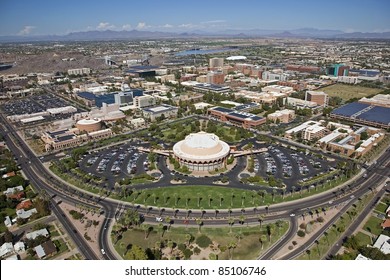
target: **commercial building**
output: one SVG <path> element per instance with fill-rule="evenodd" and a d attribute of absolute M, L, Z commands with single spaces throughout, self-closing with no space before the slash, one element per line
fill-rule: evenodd
<path fill-rule="evenodd" d="M 222 58 L 215 58 L 217 57 L 209 59 L 209 66 L 211 69 L 218 68 L 222 68 L 224 64 L 224 59 Z"/>
<path fill-rule="evenodd" d="M 321 69 L 321 68 L 316 66 L 298 65 L 291 65 L 291 64 L 286 66 L 286 70 L 299 72 L 304 73 L 312 73 L 316 74 L 320 73 Z"/>
<path fill-rule="evenodd" d="M 285 137 L 290 138 L 292 138 L 294 134 L 295 135 L 300 134 L 302 138 L 302 139 L 310 141 L 315 139 L 319 139 L 323 137 L 327 133 L 328 129 L 326 127 L 322 126 L 322 122 L 312 121 L 308 121 L 296 127 L 286 131 L 285 136 Z"/>
<path fill-rule="evenodd" d="M 209 109 L 208 110 L 208 114 L 212 116 L 218 118 L 219 120 L 229 122 L 235 125 L 241 126 L 245 128 L 250 128 L 258 126 L 265 123 L 266 119 L 250 113 L 235 110 L 222 107 L 214 107 Z"/>
<path fill-rule="evenodd" d="M 203 132 L 199 132 L 197 133 L 193 133 L 187 136 L 184 140 L 180 141 L 173 146 L 173 151 L 175 159 L 179 161 L 180 165 L 187 166 L 190 171 L 212 171 L 224 167 L 228 156 L 230 152 L 230 148 L 228 144 L 220 140 L 219 137 L 214 134 Z"/>
<path fill-rule="evenodd" d="M 230 87 L 218 85 L 216 84 L 199 83 L 193 86 L 193 90 L 196 92 L 203 93 L 209 93 L 207 92 L 216 93 L 227 93 L 230 91 Z"/>
<path fill-rule="evenodd" d="M 329 100 L 329 96 L 325 92 L 307 91 L 306 90 L 305 97 L 305 101 L 309 101 L 314 102 L 319 105 L 325 107 L 328 105 Z"/>
<path fill-rule="evenodd" d="M 281 123 L 288 123 L 295 119 L 295 111 L 293 110 L 285 109 L 283 110 L 279 110 L 272 113 L 267 116 L 267 119 L 275 123 L 279 121 Z"/>
<path fill-rule="evenodd" d="M 163 105 L 160 105 L 143 109 L 142 111 L 145 118 L 149 118 L 151 121 L 155 121 L 158 118 L 163 116 L 167 118 L 177 117 L 178 107 L 170 106 L 165 104 L 161 104 Z"/>
<path fill-rule="evenodd" d="M 156 103 L 156 98 L 153 96 L 147 95 L 143 95 L 145 96 L 138 96 L 134 98 L 134 106 L 139 109 L 145 108 L 147 107 L 151 107 L 155 105 Z"/>
<path fill-rule="evenodd" d="M 54 150 L 55 151 L 66 149 L 78 146 L 85 142 L 94 141 L 112 136 L 112 132 L 111 129 L 106 129 L 95 131 L 90 132 L 86 134 L 77 135 L 80 131 L 76 128 L 77 129 L 68 129 L 53 131 L 47 131 L 42 133 L 41 139 L 45 144 L 45 150 L 48 151 Z"/>
<path fill-rule="evenodd" d="M 136 129 L 137 128 L 141 127 L 145 125 L 145 120 L 142 118 L 134 118 L 136 119 L 132 119 L 130 122 L 132 126 L 133 125 Z"/>
<path fill-rule="evenodd" d="M 245 90 L 241 90 L 238 92 L 234 93 L 235 97 L 243 97 L 253 102 L 255 102 L 261 104 L 268 104 L 270 105 L 275 104 L 278 98 L 283 98 L 287 96 L 283 93 L 273 92 L 265 93 L 267 92 L 258 92 Z"/>
<path fill-rule="evenodd" d="M 222 71 L 213 71 L 208 73 L 207 74 L 206 83 L 213 84 L 223 84 L 224 82 L 225 75 L 224 74 Z"/>
<path fill-rule="evenodd" d="M 288 97 L 287 98 L 286 104 L 295 108 L 302 109 L 307 108 L 313 110 L 322 109 L 323 107 L 318 105 L 316 102 L 308 101 L 296 98 Z"/>
<path fill-rule="evenodd" d="M 326 75 L 335 77 L 342 76 L 348 76 L 349 70 L 350 67 L 343 64 L 334 64 L 326 68 Z"/>
<path fill-rule="evenodd" d="M 390 108 L 390 95 L 388 94 L 378 94 L 370 98 L 364 97 L 358 101 L 360 102 L 358 103 L 370 104 L 368 105 L 373 105 L 377 106 Z"/>
<path fill-rule="evenodd" d="M 83 74 L 89 75 L 91 71 L 91 69 L 89 68 L 79 68 L 77 69 L 70 69 L 66 72 L 68 72 L 68 75 L 85 75 Z"/>
<path fill-rule="evenodd" d="M 338 108 L 332 111 L 330 115 L 332 118 L 346 120 L 353 122 L 386 129 L 390 128 L 390 107 L 377 106 L 358 102 L 352 102 Z"/>
<path fill-rule="evenodd" d="M 92 132 L 96 131 L 101 130 L 102 126 L 102 124 L 101 119 L 97 118 L 93 118 L 95 119 L 84 119 L 77 121 L 76 126 L 77 130 L 78 128 L 80 132 Z"/>
<path fill-rule="evenodd" d="M 288 86 L 274 85 L 270 85 L 263 88 L 262 87 L 262 91 L 269 93 L 273 92 L 274 93 L 281 93 L 286 95 L 287 96 L 288 96 L 295 91 L 294 90 L 293 88 Z"/>
<path fill-rule="evenodd" d="M 142 96 L 143 94 L 143 90 L 139 89 L 132 89 L 134 90 L 130 90 L 119 92 L 114 95 L 115 103 L 121 106 L 124 106 L 133 104 L 133 99 L 137 96 Z"/>

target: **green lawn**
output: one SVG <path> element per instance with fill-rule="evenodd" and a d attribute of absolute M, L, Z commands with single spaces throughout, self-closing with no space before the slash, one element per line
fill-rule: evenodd
<path fill-rule="evenodd" d="M 376 217 L 373 216 L 369 218 L 369 219 L 364 226 L 364 230 L 365 230 L 372 233 L 377 236 L 381 234 L 382 230 L 382 229 L 380 225 L 383 221 L 380 219 Z"/>
<path fill-rule="evenodd" d="M 354 98 L 360 98 L 371 95 L 376 94 L 383 90 L 380 89 L 364 87 L 356 85 L 335 84 L 335 85 L 328 86 L 320 89 L 319 91 L 322 91 L 328 94 L 329 96 L 334 97 L 341 97 L 344 101 Z"/>
<path fill-rule="evenodd" d="M 120 240 L 114 245 L 119 254 L 123 256 L 129 244 L 141 246 L 144 249 L 155 247 L 156 242 L 166 243 L 170 239 L 176 244 L 186 244 L 185 234 L 191 234 L 195 239 L 202 234 L 206 235 L 213 241 L 217 242 L 221 251 L 218 256 L 218 259 L 229 259 L 228 251 L 226 248 L 229 242 L 233 241 L 237 243 L 237 247 L 233 253 L 233 259 L 242 259 L 247 260 L 256 258 L 262 250 L 259 238 L 262 235 L 265 240 L 263 243 L 263 250 L 265 250 L 272 244 L 278 240 L 288 229 L 288 222 L 283 222 L 279 230 L 274 229 L 270 243 L 267 238 L 266 225 L 263 225 L 261 232 L 259 226 L 252 226 L 232 227 L 231 232 L 229 227 L 225 227 L 201 228 L 200 234 L 197 227 L 178 227 L 174 226 L 162 236 L 162 232 L 157 225 L 150 225 L 154 228 L 145 240 L 145 232 L 140 229 L 130 229 L 125 232 Z M 113 243 L 115 243 L 115 236 L 112 235 Z M 237 235 L 242 236 L 238 239 Z M 192 242 L 189 247 L 191 247 Z"/>
<path fill-rule="evenodd" d="M 375 208 L 375 210 L 382 214 L 385 214 L 385 212 L 388 207 L 386 204 L 382 203 L 378 203 L 378 204 Z"/>
<path fill-rule="evenodd" d="M 356 234 L 356 238 L 358 239 L 359 246 L 363 246 L 369 244 L 371 245 L 371 240 L 369 236 L 361 232 L 359 232 Z"/>

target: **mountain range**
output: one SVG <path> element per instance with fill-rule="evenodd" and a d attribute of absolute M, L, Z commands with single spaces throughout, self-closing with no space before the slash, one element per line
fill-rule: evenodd
<path fill-rule="evenodd" d="M 142 39 L 178 38 L 203 37 L 237 37 L 241 38 L 250 37 L 292 38 L 311 38 L 334 39 L 390 39 L 390 32 L 384 32 L 380 33 L 374 32 L 358 32 L 348 33 L 338 30 L 326 30 L 311 28 L 300 28 L 302 29 L 286 30 L 248 29 L 245 30 L 233 29 L 211 32 L 200 30 L 195 30 L 183 33 L 175 32 L 147 31 L 140 30 L 120 31 L 107 30 L 103 31 L 94 31 L 74 32 L 64 35 L 42 35 L 20 36 L 0 36 L 0 42 L 21 42 L 44 41 L 88 41 L 101 40 Z"/>

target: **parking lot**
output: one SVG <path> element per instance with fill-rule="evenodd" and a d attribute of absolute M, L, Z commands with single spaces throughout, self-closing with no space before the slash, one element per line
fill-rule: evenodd
<path fill-rule="evenodd" d="M 69 106 L 67 102 L 62 99 L 51 94 L 42 94 L 40 95 L 35 95 L 27 97 L 22 99 L 9 101 L 1 106 L 2 110 L 8 115 L 14 115 L 31 114 L 46 111 L 47 109 L 54 108 Z"/>
<path fill-rule="evenodd" d="M 254 162 L 254 172 L 264 178 L 266 178 L 272 175 L 277 179 L 281 179 L 287 186 L 297 185 L 300 180 L 308 179 L 319 174 L 333 170 L 334 166 L 334 162 L 329 162 L 323 159 L 318 158 L 314 156 L 308 155 L 280 146 L 268 146 L 268 151 L 265 153 L 256 155 Z"/>
<path fill-rule="evenodd" d="M 147 172 L 148 170 L 147 154 L 138 151 L 136 146 L 132 144 L 121 145 L 120 147 L 114 147 L 99 151 L 93 152 L 81 159 L 79 163 L 80 168 L 85 172 L 105 178 L 112 184 L 121 179 L 134 175 L 138 175 Z"/>

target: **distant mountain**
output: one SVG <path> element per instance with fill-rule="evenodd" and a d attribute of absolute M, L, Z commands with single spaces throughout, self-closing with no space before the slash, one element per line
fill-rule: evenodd
<path fill-rule="evenodd" d="M 264 37 L 287 38 L 309 38 L 362 39 L 390 39 L 390 32 L 378 33 L 366 33 L 360 32 L 348 33 L 338 30 L 324 30 L 312 28 L 300 28 L 302 29 L 286 30 L 252 29 L 243 30 L 241 29 L 230 29 L 214 32 L 200 30 L 196 30 L 180 33 L 171 32 L 151 31 L 129 30 L 131 31 L 111 31 L 113 30 L 97 31 L 73 32 L 66 35 L 10 36 L 0 36 L 0 42 L 23 42 L 46 41 L 84 41 L 101 40 L 142 39 L 177 38 L 200 37 L 207 37 L 222 36 L 242 38 L 249 37 Z"/>

